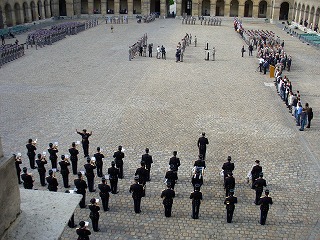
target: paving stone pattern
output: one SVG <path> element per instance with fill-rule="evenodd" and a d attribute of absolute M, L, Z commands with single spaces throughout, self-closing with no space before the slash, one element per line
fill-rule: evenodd
<path fill-rule="evenodd" d="M 108 168 L 118 144 L 125 148 L 125 178 L 119 181 L 119 194 L 110 196 L 110 212 L 101 212 L 100 219 L 101 232 L 91 234 L 92 239 L 320 239 L 319 212 L 318 198 L 319 194 L 319 111 L 320 107 L 319 88 L 319 51 L 286 34 L 274 25 L 251 21 L 243 24 L 245 28 L 272 30 L 284 40 L 287 51 L 293 58 L 292 71 L 286 74 L 293 83 L 295 90 L 300 90 L 303 103 L 308 101 L 315 111 L 311 129 L 299 133 L 290 114 L 273 87 L 266 86 L 274 80 L 257 72 L 258 60 L 254 57 L 241 57 L 241 48 L 244 43 L 235 32 L 231 18 L 223 21 L 221 28 L 196 25 L 182 25 L 180 20 L 164 19 L 148 24 L 117 25 L 112 34 L 108 25 L 103 24 L 39 50 L 28 49 L 24 57 L 0 68 L 1 131 L 4 150 L 7 154 L 23 152 L 23 166 L 29 166 L 25 146 L 28 138 L 38 139 L 38 153 L 46 150 L 49 142 L 59 141 L 59 154 L 65 154 L 73 141 L 80 140 L 74 129 L 86 129 L 94 131 L 90 141 L 90 154 L 94 153 L 97 146 L 103 147 L 105 157 L 104 172 Z M 200 208 L 200 220 L 191 219 L 191 168 L 198 155 L 196 143 L 202 131 L 206 132 L 210 143 L 207 149 L 207 168 L 202 189 L 204 199 Z M 259 208 L 253 204 L 255 193 L 246 182 L 245 177 L 256 159 L 260 160 L 274 203 L 269 212 L 266 226 L 259 225 Z M 147 146 L 154 159 L 151 173 L 152 181 L 147 183 L 146 197 L 142 199 L 142 214 L 135 214 L 129 189 L 134 173 Z M 172 217 L 165 218 L 160 193 L 165 187 L 163 177 L 173 150 L 177 150 L 182 164 L 179 170 Z M 238 199 L 232 225 L 227 223 L 222 180 L 218 173 L 229 154 L 235 163 L 236 195 Z M 138 57 L 128 62 L 128 47 L 145 33 L 149 36 L 148 43 L 154 43 L 154 58 Z M 175 63 L 175 46 L 187 32 L 198 38 L 198 47 L 193 45 L 186 48 L 183 63 Z M 216 47 L 216 61 L 204 61 L 205 56 L 204 45 L 208 39 L 210 48 Z M 89 220 L 89 210 L 76 208 L 74 221 Z M 156 46 L 163 45 L 167 48 L 167 60 L 155 59 Z M 61 240 L 76 239 L 75 229 L 66 227 Z M 35 189 L 47 190 L 40 185 L 37 171 L 33 170 L 36 180 Z M 99 197 L 97 193 L 87 193 L 87 204 L 90 198 Z M 59 178 L 59 191 L 64 191 L 61 175 L 57 174 Z M 82 171 L 85 160 L 81 149 L 80 167 Z M 73 189 L 73 175 L 70 181 Z M 96 185 L 101 181 L 96 177 Z"/>

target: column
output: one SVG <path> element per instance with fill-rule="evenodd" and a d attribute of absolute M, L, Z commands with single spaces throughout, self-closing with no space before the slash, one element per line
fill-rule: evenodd
<path fill-rule="evenodd" d="M 193 0 L 192 3 L 192 16 L 199 16 L 199 11 L 198 11 L 200 3 L 198 2 L 201 0 Z"/>
<path fill-rule="evenodd" d="M 182 0 L 176 0 L 176 16 L 182 16 L 182 10 L 181 12 L 182 4 Z"/>
<path fill-rule="evenodd" d="M 31 10 L 29 6 L 25 9 L 25 12 L 23 12 L 23 18 L 24 22 L 28 22 L 27 23 L 31 22 Z M 47 10 L 50 11 L 50 9 Z"/>
<path fill-rule="evenodd" d="M 102 0 L 101 3 L 101 13 L 102 15 L 106 15 L 107 13 L 107 0 Z"/>
<path fill-rule="evenodd" d="M 131 16 L 133 15 L 133 0 L 127 0 L 128 11 L 128 15 Z"/>
<path fill-rule="evenodd" d="M 160 16 L 167 16 L 168 13 L 167 10 L 166 0 L 160 0 Z"/>
<path fill-rule="evenodd" d="M 244 11 L 245 5 L 243 3 L 239 3 L 238 14 L 238 16 L 242 18 L 243 16 L 244 18 Z"/>
<path fill-rule="evenodd" d="M 229 17 L 230 15 L 230 4 L 226 2 L 225 4 L 224 11 L 224 16 Z"/>
<path fill-rule="evenodd" d="M 146 15 L 150 14 L 150 1 L 148 0 L 141 0 L 141 13 L 142 15 Z"/>
<path fill-rule="evenodd" d="M 74 11 L 73 0 L 66 0 L 66 14 L 68 17 L 72 17 L 74 15 Z"/>
<path fill-rule="evenodd" d="M 273 21 L 277 21 L 279 20 L 279 16 L 280 8 L 278 5 L 274 5 L 272 9 L 272 19 Z"/>
<path fill-rule="evenodd" d="M 74 11 L 74 15 L 80 17 L 81 13 L 81 0 L 74 0 L 74 4 L 73 7 Z"/>
<path fill-rule="evenodd" d="M 120 5 L 120 0 L 114 0 L 114 13 L 115 15 L 119 15 Z"/>
<path fill-rule="evenodd" d="M 216 0 L 210 0 L 210 16 L 215 16 L 216 14 Z"/>
<path fill-rule="evenodd" d="M 88 0 L 88 14 L 91 15 L 93 14 L 94 7 L 94 3 L 93 0 Z"/>
<path fill-rule="evenodd" d="M 254 18 L 258 18 L 259 10 L 259 6 L 257 5 L 253 5 L 253 10 L 252 8 L 253 13 L 252 11 L 252 15 Z"/>

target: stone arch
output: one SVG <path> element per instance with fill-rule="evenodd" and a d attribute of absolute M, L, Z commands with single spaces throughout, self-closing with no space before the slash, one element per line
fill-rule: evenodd
<path fill-rule="evenodd" d="M 216 5 L 216 16 L 224 16 L 225 3 L 224 0 L 217 0 Z"/>
<path fill-rule="evenodd" d="M 287 2 L 282 2 L 280 6 L 279 19 L 280 20 L 288 20 L 289 8 L 289 3 Z"/>
<path fill-rule="evenodd" d="M 317 24 L 319 24 L 320 8 L 318 6 L 316 13 L 314 25 Z"/>
<path fill-rule="evenodd" d="M 141 0 L 133 0 L 133 14 L 141 14 Z"/>
<path fill-rule="evenodd" d="M 39 0 L 37 3 L 37 9 L 38 15 L 38 19 L 43 19 L 44 18 L 43 15 L 43 11 L 42 13 L 43 6 L 41 1 Z"/>
<path fill-rule="evenodd" d="M 29 14 L 29 7 L 26 1 L 25 3 L 24 1 L 23 6 L 23 13 L 24 23 L 26 23 L 30 21 Z"/>
<path fill-rule="evenodd" d="M 239 4 L 238 0 L 232 0 L 230 3 L 230 17 L 237 17 L 238 15 L 239 8 Z"/>
<path fill-rule="evenodd" d="M 36 10 L 36 6 L 34 2 L 32 1 L 30 4 L 31 15 L 31 19 L 32 21 L 36 21 L 37 19 Z"/>
<path fill-rule="evenodd" d="M 310 25 L 312 23 L 314 27 L 314 16 L 315 8 L 313 5 L 310 11 L 310 21 L 309 19 Z"/>
<path fill-rule="evenodd" d="M 301 9 L 301 5 L 299 2 L 297 9 L 297 13 L 295 19 L 295 20 L 298 24 L 300 20 Z"/>
<path fill-rule="evenodd" d="M 48 0 L 45 0 L 44 3 L 44 17 L 46 18 L 50 18 L 49 7 L 49 5 Z"/>
<path fill-rule="evenodd" d="M 66 4 L 66 0 L 59 0 L 59 16 L 67 16 Z"/>
<path fill-rule="evenodd" d="M 267 16 L 267 2 L 264 0 L 263 0 L 259 2 L 258 14 L 258 18 L 266 18 Z"/>
<path fill-rule="evenodd" d="M 253 2 L 251 0 L 247 0 L 245 3 L 244 10 L 244 17 L 252 17 L 253 9 Z"/>
<path fill-rule="evenodd" d="M 53 0 L 50 0 L 49 6 L 50 5 L 49 7 L 50 11 L 50 15 L 52 18 L 53 14 L 53 4 L 54 4 Z"/>
<path fill-rule="evenodd" d="M 22 24 L 21 12 L 21 8 L 19 4 L 20 3 L 15 3 L 14 7 L 14 11 L 16 23 L 16 25 Z"/>
<path fill-rule="evenodd" d="M 305 5 L 303 4 L 301 8 L 300 16 L 299 21 L 302 26 L 304 19 L 305 8 Z"/>
<path fill-rule="evenodd" d="M 202 3 L 202 10 L 201 15 L 206 16 L 210 16 L 210 0 L 203 0 Z"/>
<path fill-rule="evenodd" d="M 13 26 L 12 10 L 12 9 L 11 5 L 7 3 L 5 6 L 5 13 L 6 21 L 6 25 L 9 27 Z"/>
<path fill-rule="evenodd" d="M 2 9 L 0 5 L 0 29 L 3 29 L 4 28 L 3 15 Z"/>
<path fill-rule="evenodd" d="M 92 13 L 101 14 L 101 0 L 94 0 L 94 6 L 92 7 L 94 7 L 93 11 L 95 11 Z"/>
<path fill-rule="evenodd" d="M 310 20 L 309 18 L 308 20 L 309 15 L 310 7 L 311 6 L 307 5 L 305 13 L 304 17 L 305 16 L 304 18 L 310 23 L 309 19 Z"/>
<path fill-rule="evenodd" d="M 156 10 L 158 10 L 157 12 L 160 12 L 160 0 L 154 0 L 150 2 L 150 10 L 151 12 L 156 12 Z M 119 13 L 122 14 L 127 14 L 128 12 L 128 4 L 127 0 L 120 0 L 120 8 Z M 151 3 L 153 7 L 154 8 L 151 8 Z M 155 10 L 153 11 L 151 9 Z"/>
<path fill-rule="evenodd" d="M 192 15 L 192 0 L 182 0 L 181 15 L 187 14 L 188 15 Z"/>

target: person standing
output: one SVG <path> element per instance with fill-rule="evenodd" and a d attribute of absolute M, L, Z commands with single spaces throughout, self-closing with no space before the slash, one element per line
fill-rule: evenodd
<path fill-rule="evenodd" d="M 76 193 L 78 194 L 82 194 L 82 198 L 79 204 L 81 209 L 86 207 L 85 202 L 86 194 L 87 184 L 83 179 L 82 173 L 80 172 L 78 172 L 78 178 L 74 180 L 74 183 L 77 190 Z"/>
<path fill-rule="evenodd" d="M 226 204 L 227 216 L 227 222 L 230 223 L 232 222 L 233 215 L 235 207 L 235 205 L 237 202 L 237 197 L 233 196 L 234 194 L 234 189 L 230 189 L 229 194 L 229 196 L 227 196 L 224 202 L 225 206 Z"/>
<path fill-rule="evenodd" d="M 265 196 L 259 199 L 258 205 L 260 205 L 260 212 L 261 210 L 260 219 L 260 223 L 261 225 L 265 225 L 267 217 L 267 216 L 269 209 L 269 205 L 272 204 L 273 204 L 272 198 L 270 197 L 269 196 L 269 189 L 265 190 Z"/>
<path fill-rule="evenodd" d="M 190 199 L 192 199 L 192 218 L 194 219 L 198 219 L 199 217 L 199 210 L 202 198 L 202 193 L 200 191 L 200 186 L 198 183 L 196 186 L 195 184 L 195 189 L 190 195 Z"/>
<path fill-rule="evenodd" d="M 259 175 L 262 171 L 262 167 L 260 166 L 260 162 L 261 161 L 257 160 L 255 161 L 256 165 L 254 166 L 253 167 L 251 171 L 252 184 L 253 184 L 255 180 L 259 178 Z"/>
<path fill-rule="evenodd" d="M 159 45 L 156 50 L 157 50 L 157 53 L 156 58 L 159 59 L 160 59 L 160 55 L 161 49 Z"/>
<path fill-rule="evenodd" d="M 231 156 L 228 156 L 227 160 L 228 161 L 224 163 L 222 167 L 224 175 L 224 179 L 229 175 L 227 174 L 231 172 L 232 173 L 234 169 L 234 163 L 231 163 Z"/>
<path fill-rule="evenodd" d="M 109 168 L 108 169 L 109 178 L 111 187 L 111 190 L 112 194 L 116 194 L 118 193 L 117 188 L 118 181 L 119 171 L 115 166 L 115 162 L 113 160 L 111 163 L 111 167 Z"/>
<path fill-rule="evenodd" d="M 251 43 L 248 48 L 249 52 L 249 56 L 253 56 L 253 47 Z"/>
<path fill-rule="evenodd" d="M 14 154 L 13 156 L 15 157 L 15 164 L 18 180 L 18 184 L 21 184 L 22 182 L 20 177 L 21 173 L 20 163 L 21 165 L 22 163 L 21 156 L 20 156 L 21 154 L 17 156 L 17 155 Z"/>
<path fill-rule="evenodd" d="M 266 187 L 266 181 L 267 180 L 263 179 L 263 174 L 262 172 L 259 174 L 259 178 L 253 183 L 252 188 L 255 189 L 256 193 L 255 204 L 258 205 L 258 203 L 263 191 L 263 187 Z"/>
<path fill-rule="evenodd" d="M 140 184 L 144 187 L 145 187 L 148 175 L 148 171 L 145 168 L 145 162 L 143 161 L 141 161 L 141 167 L 136 170 L 135 175 L 139 177 L 139 184 Z"/>
<path fill-rule="evenodd" d="M 203 178 L 200 168 L 196 168 L 194 176 L 192 178 L 191 182 L 194 188 L 194 190 L 196 185 L 200 185 L 200 189 L 203 184 Z"/>
<path fill-rule="evenodd" d="M 164 46 L 162 44 L 161 49 L 162 59 L 165 59 L 166 61 L 166 51 Z"/>
<path fill-rule="evenodd" d="M 141 161 L 144 161 L 145 162 L 145 166 L 148 172 L 147 179 L 147 181 L 150 181 L 150 174 L 151 166 L 153 162 L 152 157 L 149 153 L 149 148 L 146 148 L 145 151 L 146 153 L 142 155 Z"/>
<path fill-rule="evenodd" d="M 148 49 L 149 57 L 152 57 L 152 52 L 153 44 L 152 43 L 148 45 Z"/>
<path fill-rule="evenodd" d="M 91 231 L 85 226 L 85 222 L 84 221 L 80 221 L 79 224 L 80 228 L 76 229 L 76 232 L 78 236 L 77 240 L 90 240 L 89 235 L 91 235 Z"/>
<path fill-rule="evenodd" d="M 123 152 L 122 151 L 122 146 L 119 146 L 117 152 L 114 152 L 114 153 L 113 157 L 115 158 L 115 162 L 116 166 L 119 170 L 119 178 L 122 179 L 123 177 L 123 158 L 125 157 Z"/>
<path fill-rule="evenodd" d="M 90 201 L 91 205 L 89 205 L 90 213 L 90 215 L 89 215 L 92 222 L 93 231 L 95 232 L 99 232 L 100 230 L 98 226 L 99 217 L 100 215 L 99 213 L 100 207 L 98 206 L 95 198 L 92 198 Z"/>
<path fill-rule="evenodd" d="M 198 161 L 197 159 L 194 163 L 194 167 L 201 168 L 205 169 L 206 168 L 206 164 L 204 160 L 203 161 L 203 156 L 200 154 L 198 157 Z"/>
<path fill-rule="evenodd" d="M 38 157 L 36 161 L 38 168 L 38 170 L 40 178 L 40 182 L 42 186 L 46 186 L 47 185 L 45 181 L 45 172 L 46 174 L 45 164 L 47 164 L 47 159 L 46 161 L 45 157 L 40 154 L 38 154 L 37 157 Z"/>
<path fill-rule="evenodd" d="M 105 156 L 101 153 L 100 148 L 101 147 L 97 147 L 97 153 L 94 154 L 95 159 L 96 159 L 97 175 L 98 177 L 102 177 L 103 175 L 102 168 L 103 170 L 103 160 Z"/>
<path fill-rule="evenodd" d="M 37 149 L 35 145 L 37 145 L 35 144 L 37 143 L 32 141 L 34 140 L 30 139 L 29 138 L 28 143 L 26 146 L 27 150 L 28 150 L 27 155 L 29 159 L 30 164 L 30 168 L 33 169 L 37 168 L 35 166 L 35 158 L 36 154 L 35 152 Z"/>
<path fill-rule="evenodd" d="M 94 169 L 96 169 L 96 165 L 95 164 L 90 158 L 91 157 L 87 157 L 87 164 L 84 165 L 85 171 L 86 171 L 85 175 L 87 178 L 87 183 L 89 190 L 89 192 L 95 192 L 96 190 L 94 188 L 94 177 L 95 177 L 94 173 Z"/>
<path fill-rule="evenodd" d="M 52 166 L 52 169 L 56 169 L 58 172 L 57 165 L 57 160 L 58 158 L 57 153 L 59 152 L 56 145 L 53 145 L 53 143 L 49 143 L 49 147 L 48 150 L 49 154 L 49 158 L 51 162 Z"/>
<path fill-rule="evenodd" d="M 201 137 L 198 140 L 197 144 L 199 151 L 199 155 L 202 155 L 203 159 L 204 160 L 205 160 L 206 154 L 206 145 L 210 144 L 209 143 L 208 139 L 205 136 L 205 132 L 203 132 Z"/>
<path fill-rule="evenodd" d="M 174 190 L 175 185 L 177 180 L 178 180 L 177 171 L 174 170 L 175 168 L 173 164 L 171 165 L 170 166 L 170 170 L 166 172 L 165 176 L 167 184 L 170 183 L 172 189 Z"/>
<path fill-rule="evenodd" d="M 50 191 L 57 192 L 58 186 L 58 182 L 54 175 L 53 176 L 53 172 L 50 168 L 49 172 L 49 176 L 46 177 L 46 180 L 48 184 L 48 190 Z"/>
<path fill-rule="evenodd" d="M 78 156 L 79 152 L 76 148 L 76 143 L 74 142 L 72 142 L 72 146 L 69 150 L 71 163 L 72 165 L 72 170 L 74 175 L 77 175 L 77 170 Z"/>
<path fill-rule="evenodd" d="M 63 183 L 65 188 L 69 188 L 70 187 L 69 183 L 69 179 L 68 177 L 70 172 L 69 171 L 68 166 L 70 166 L 70 162 L 69 161 L 65 156 L 66 155 L 61 155 L 61 161 L 59 163 L 61 170 L 61 174 L 63 178 Z"/>
<path fill-rule="evenodd" d="M 97 185 L 100 191 L 99 195 L 102 201 L 102 204 L 104 211 L 109 211 L 108 202 L 109 204 L 109 196 L 110 198 L 109 192 L 111 192 L 111 190 L 110 186 L 106 183 L 106 180 L 103 176 L 102 181 L 102 183 Z"/>
<path fill-rule="evenodd" d="M 25 166 L 23 169 L 23 174 L 21 176 L 22 182 L 23 180 L 23 185 L 25 189 L 32 189 L 33 187 L 33 182 L 34 182 L 33 178 L 31 174 L 27 173 L 27 169 Z"/>
<path fill-rule="evenodd" d="M 81 134 L 82 140 L 82 144 L 84 155 L 84 157 L 88 157 L 89 155 L 89 138 L 92 134 L 92 131 L 89 133 L 88 134 L 86 128 L 85 130 L 84 128 L 82 132 L 78 132 L 77 128 L 76 131 L 80 136 Z"/>
<path fill-rule="evenodd" d="M 306 128 L 310 128 L 311 122 L 311 121 L 313 118 L 313 113 L 312 108 L 308 107 L 307 113 L 308 121 Z"/>
<path fill-rule="evenodd" d="M 304 127 L 306 126 L 307 122 L 307 113 L 308 109 L 307 108 L 303 108 L 301 113 L 300 116 L 300 126 L 299 130 L 302 131 L 304 131 Z"/>
<path fill-rule="evenodd" d="M 173 198 L 175 197 L 175 193 L 173 189 L 171 189 L 171 184 L 169 183 L 167 183 L 167 189 L 162 191 L 161 196 L 161 198 L 165 198 L 163 199 L 163 203 L 165 210 L 165 216 L 167 217 L 171 217 L 172 208 L 173 202 Z"/>
<path fill-rule="evenodd" d="M 132 197 L 134 201 L 134 209 L 135 213 L 141 213 L 141 207 L 140 209 L 141 202 L 141 198 L 143 197 L 144 189 L 143 191 L 143 186 L 138 183 L 139 179 L 138 175 L 137 177 L 136 175 L 134 179 L 135 183 L 130 186 L 129 192 L 132 193 Z"/>
<path fill-rule="evenodd" d="M 227 198 L 230 194 L 230 190 L 235 188 L 235 180 L 233 176 L 233 173 L 231 172 L 229 172 L 227 178 L 225 180 L 225 184 L 226 196 Z"/>
<path fill-rule="evenodd" d="M 244 57 L 244 53 L 245 51 L 244 44 L 241 50 L 242 57 Z"/>
<path fill-rule="evenodd" d="M 179 167 L 180 167 L 181 163 L 180 165 L 180 160 L 177 156 L 177 151 L 173 151 L 173 157 L 170 158 L 169 162 L 170 168 L 172 164 L 173 166 L 173 170 L 177 172 Z"/>

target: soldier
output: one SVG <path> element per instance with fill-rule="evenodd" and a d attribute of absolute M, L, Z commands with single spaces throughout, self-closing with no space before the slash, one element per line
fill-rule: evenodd
<path fill-rule="evenodd" d="M 111 190 L 112 194 L 116 194 L 118 193 L 117 189 L 117 185 L 118 181 L 119 171 L 115 166 L 115 162 L 113 160 L 111 163 L 111 167 L 109 168 L 108 169 L 109 178 L 111 187 Z"/>
<path fill-rule="evenodd" d="M 267 215 L 269 210 L 269 204 L 273 204 L 272 198 L 270 197 L 269 196 L 269 189 L 265 190 L 265 196 L 259 199 L 258 205 L 260 205 L 260 209 L 261 213 L 260 218 L 260 223 L 261 225 L 265 225 L 266 219 L 267 219 Z"/>
<path fill-rule="evenodd" d="M 175 167 L 172 163 L 170 166 L 170 170 L 166 172 L 165 177 L 167 182 L 170 182 L 171 186 L 171 187 L 174 191 L 174 186 L 175 186 L 177 179 L 178 181 L 177 171 L 175 171 Z"/>
<path fill-rule="evenodd" d="M 76 143 L 74 142 L 73 141 L 72 146 L 69 150 L 71 163 L 72 165 L 73 174 L 76 175 L 77 173 L 77 168 L 78 156 L 79 152 L 76 148 Z"/>
<path fill-rule="evenodd" d="M 38 157 L 36 161 L 36 162 L 38 166 L 38 170 L 40 178 L 40 182 L 42 186 L 46 186 L 47 184 L 45 182 L 45 176 L 46 170 L 44 165 L 47 164 L 47 159 L 46 161 L 45 157 L 40 154 L 38 154 L 37 157 Z"/>
<path fill-rule="evenodd" d="M 122 179 L 123 177 L 123 163 L 124 153 L 122 151 L 122 146 L 119 146 L 118 149 L 118 151 L 113 153 L 115 154 L 112 156 L 115 158 L 115 162 L 116 166 L 119 170 L 119 178 Z"/>
<path fill-rule="evenodd" d="M 149 58 L 150 57 L 152 57 L 152 52 L 153 44 L 152 43 L 148 45 Z"/>
<path fill-rule="evenodd" d="M 228 176 L 225 180 L 225 184 L 226 196 L 227 198 L 230 194 L 230 190 L 235 188 L 235 180 L 233 176 L 233 174 L 234 173 L 230 172 L 229 171 Z"/>
<path fill-rule="evenodd" d="M 225 206 L 226 204 L 227 216 L 227 222 L 230 223 L 232 222 L 233 215 L 235 207 L 235 205 L 237 202 L 237 197 L 233 196 L 234 194 L 234 189 L 230 189 L 229 194 L 229 196 L 227 196 L 224 202 Z"/>
<path fill-rule="evenodd" d="M 173 157 L 170 158 L 169 163 L 170 167 L 172 164 L 174 168 L 173 170 L 175 171 L 178 171 L 178 169 L 181 164 L 180 165 L 180 160 L 177 156 L 177 151 L 173 151 Z"/>
<path fill-rule="evenodd" d="M 89 207 L 90 211 L 90 215 L 89 215 L 92 222 L 93 231 L 95 232 L 99 232 L 101 230 L 98 227 L 98 223 L 100 214 L 99 213 L 100 207 L 98 206 L 95 198 L 92 198 L 90 201 L 91 205 Z"/>
<path fill-rule="evenodd" d="M 68 177 L 70 172 L 69 171 L 68 166 L 70 166 L 70 164 L 69 160 L 64 156 L 66 155 L 61 155 L 61 161 L 59 163 L 61 170 L 61 174 L 63 178 L 63 183 L 65 188 L 69 188 L 70 187 L 69 182 L 69 181 Z"/>
<path fill-rule="evenodd" d="M 261 161 L 257 160 L 255 161 L 256 165 L 254 166 L 253 167 L 251 171 L 252 184 L 253 184 L 255 180 L 259 178 L 259 175 L 262 171 L 262 167 L 260 166 L 260 162 Z"/>
<path fill-rule="evenodd" d="M 244 57 L 244 52 L 246 51 L 244 47 L 244 44 L 243 47 L 242 46 L 241 51 L 242 57 Z"/>
<path fill-rule="evenodd" d="M 82 194 L 83 197 L 82 198 L 79 204 L 80 206 L 80 208 L 86 208 L 85 201 L 86 194 L 87 184 L 83 179 L 82 173 L 80 172 L 78 172 L 78 179 L 75 179 L 74 182 L 75 186 L 77 190 L 76 193 L 78 194 Z"/>
<path fill-rule="evenodd" d="M 45 178 L 47 179 L 46 180 L 48 184 L 48 190 L 50 191 L 57 192 L 58 182 L 56 178 L 54 177 L 53 172 L 50 168 L 49 172 L 49 176 Z"/>
<path fill-rule="evenodd" d="M 96 159 L 97 175 L 98 177 L 102 177 L 103 175 L 102 168 L 103 170 L 103 160 L 105 156 L 101 153 L 100 148 L 101 147 L 97 147 L 97 153 L 94 154 L 95 159 Z"/>
<path fill-rule="evenodd" d="M 57 146 L 53 145 L 53 143 L 49 143 L 49 147 L 48 150 L 49 154 L 49 158 L 52 164 L 52 169 L 56 169 L 58 172 L 57 167 L 57 161 L 58 157 L 57 155 L 58 151 Z"/>
<path fill-rule="evenodd" d="M 150 181 L 150 175 L 151 165 L 153 162 L 152 157 L 149 153 L 149 148 L 146 148 L 145 151 L 146 153 L 142 155 L 141 161 L 144 161 L 145 162 L 145 166 L 148 172 L 147 179 L 147 181 Z"/>
<path fill-rule="evenodd" d="M 256 180 L 254 182 L 252 186 L 253 190 L 254 188 L 256 192 L 255 204 L 258 205 L 258 203 L 263 191 L 263 187 L 266 187 L 266 181 L 267 180 L 263 179 L 263 174 L 262 171 L 259 175 L 259 178 Z"/>
<path fill-rule="evenodd" d="M 201 137 L 198 140 L 197 144 L 199 151 L 199 155 L 202 155 L 203 156 L 203 160 L 205 160 L 206 152 L 206 145 L 209 144 L 208 140 L 205 136 L 205 133 L 203 132 Z"/>
<path fill-rule="evenodd" d="M 141 167 L 136 170 L 135 175 L 139 177 L 139 184 L 143 185 L 145 187 L 146 182 L 148 177 L 148 172 L 145 167 L 145 162 L 143 161 L 141 161 Z"/>
<path fill-rule="evenodd" d="M 216 52 L 215 47 L 213 47 L 212 52 L 212 60 L 215 61 L 215 54 Z"/>
<path fill-rule="evenodd" d="M 104 211 L 109 211 L 108 202 L 109 204 L 109 192 L 111 192 L 111 190 L 110 186 L 106 183 L 106 180 L 103 176 L 102 180 L 102 184 L 99 184 L 98 187 L 100 191 L 100 193 L 99 194 L 102 201 L 102 203 Z"/>
<path fill-rule="evenodd" d="M 199 210 L 202 198 L 202 193 L 200 191 L 200 185 L 198 184 L 195 185 L 195 190 L 190 195 L 190 199 L 192 199 L 192 218 L 194 219 L 198 219 L 199 217 Z"/>
<path fill-rule="evenodd" d="M 231 156 L 228 156 L 227 161 L 227 162 L 223 164 L 222 168 L 224 172 L 223 171 L 224 175 L 224 181 L 230 171 L 232 173 L 234 169 L 234 163 L 231 163 Z"/>
<path fill-rule="evenodd" d="M 203 184 L 203 178 L 200 168 L 196 168 L 195 172 L 192 178 L 191 182 L 194 188 L 195 191 L 195 186 L 198 185 L 200 185 L 200 189 Z"/>
<path fill-rule="evenodd" d="M 170 182 L 167 182 L 167 189 L 162 191 L 161 198 L 165 198 L 163 199 L 163 203 L 165 210 L 165 216 L 167 217 L 171 217 L 172 206 L 173 202 L 173 198 L 175 197 L 175 193 L 174 190 L 171 189 L 171 185 Z"/>
<path fill-rule="evenodd" d="M 166 61 L 166 51 L 164 46 L 162 45 L 161 47 L 162 59 L 165 59 Z"/>
<path fill-rule="evenodd" d="M 27 173 L 27 169 L 25 166 L 23 169 L 23 174 L 21 176 L 22 182 L 23 180 L 23 185 L 25 189 L 32 189 L 33 187 L 33 183 L 34 181 L 32 175 Z"/>
<path fill-rule="evenodd" d="M 21 184 L 22 182 L 20 178 L 21 171 L 20 164 L 22 164 L 21 155 L 22 154 L 15 155 L 14 153 L 13 155 L 15 158 L 15 164 L 18 180 L 18 184 Z"/>
<path fill-rule="evenodd" d="M 28 141 L 28 145 L 27 143 L 26 147 L 28 151 L 27 153 L 29 160 L 30 164 L 30 168 L 33 169 L 37 168 L 35 166 L 35 158 L 36 154 L 35 152 L 37 149 L 35 145 L 36 145 L 36 140 L 34 143 L 32 139 L 29 139 Z"/>
<path fill-rule="evenodd" d="M 85 176 L 87 177 L 87 181 L 89 190 L 89 192 L 95 192 L 96 190 L 94 188 L 94 176 L 95 178 L 94 171 L 92 170 L 96 169 L 96 165 L 95 165 L 94 161 L 91 160 L 90 157 L 87 157 L 87 164 L 84 165 L 84 167 L 86 171 Z"/>
<path fill-rule="evenodd" d="M 139 179 L 138 175 L 137 177 L 136 175 L 134 179 L 135 183 L 130 186 L 130 188 L 129 192 L 132 193 L 132 197 L 134 201 L 134 207 L 135 213 L 141 213 L 141 207 L 140 209 L 141 199 L 143 196 L 144 191 L 143 186 L 138 183 Z"/>
<path fill-rule="evenodd" d="M 80 221 L 79 224 L 80 228 L 78 228 L 77 227 L 76 232 L 78 236 L 77 240 L 89 240 L 89 235 L 91 235 L 91 231 L 85 226 L 85 222 L 84 221 Z"/>
<path fill-rule="evenodd" d="M 195 48 L 197 45 L 197 39 L 196 35 L 194 40 Z"/>
<path fill-rule="evenodd" d="M 82 132 L 78 132 L 76 128 L 76 131 L 78 134 L 82 136 L 82 145 L 84 153 L 84 157 L 88 157 L 89 155 L 89 140 L 88 140 L 91 135 L 92 135 L 92 131 L 89 133 L 88 134 L 86 129 L 82 129 L 84 130 Z"/>

